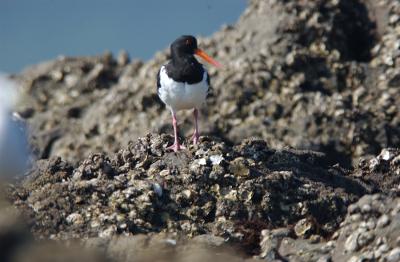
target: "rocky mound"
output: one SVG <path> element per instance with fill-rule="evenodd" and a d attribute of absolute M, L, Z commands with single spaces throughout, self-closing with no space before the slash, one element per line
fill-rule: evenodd
<path fill-rule="evenodd" d="M 38 161 L 37 166 L 22 184 L 8 188 L 8 197 L 17 208 L 35 237 L 41 239 L 93 239 L 86 244 L 103 252 L 113 252 L 116 247 L 121 261 L 126 261 L 126 253 L 155 248 L 148 242 L 167 243 L 165 249 L 182 254 L 187 238 L 194 238 L 193 243 L 204 243 L 206 247 L 231 248 L 243 256 L 256 255 L 256 258 L 300 258 L 306 261 L 316 261 L 321 255 L 342 261 L 342 257 L 365 256 L 365 251 L 374 258 L 393 255 L 400 231 L 397 217 L 400 211 L 396 195 L 400 195 L 399 173 L 400 169 L 400 150 L 384 149 L 380 155 L 367 161 L 370 165 L 351 172 L 336 166 L 330 166 L 326 154 L 289 149 L 277 150 L 268 147 L 265 141 L 253 139 L 243 141 L 240 145 L 232 147 L 214 138 L 202 137 L 200 146 L 176 154 L 164 152 L 165 145 L 172 142 L 171 136 L 148 135 L 133 142 L 113 156 L 93 154 L 80 163 L 76 168 L 59 158 Z M 143 247 L 130 251 L 127 247 L 133 243 Z M 383 195 L 369 195 L 380 191 Z M 115 236 L 128 236 L 121 239 Z M 377 179 L 382 176 L 387 179 Z"/>
<path fill-rule="evenodd" d="M 399 261 L 400 257 L 399 240 L 399 231 L 400 227 L 399 218 L 400 213 L 399 198 L 388 197 L 387 195 L 376 194 L 363 196 L 358 202 L 350 206 L 345 221 L 341 224 L 340 228 L 332 237 L 330 241 L 322 242 L 317 239 L 293 239 L 290 235 L 290 231 L 285 228 L 262 231 L 261 252 L 259 257 L 271 261 L 277 260 L 282 261 L 361 261 Z M 312 227 L 305 227 L 308 229 Z"/>
<path fill-rule="evenodd" d="M 203 137 L 199 148 L 177 154 L 164 152 L 164 147 L 171 140 L 164 136 L 154 136 L 150 135 L 118 152 L 114 159 L 102 154 L 94 154 L 85 160 L 76 168 L 58 158 L 41 161 L 20 190 L 18 187 L 15 192 L 17 206 L 21 209 L 25 209 L 33 219 L 32 231 L 39 236 L 57 238 L 108 236 L 118 233 L 142 233 L 166 231 L 181 232 L 190 236 L 209 233 L 232 238 L 243 238 L 243 231 L 248 226 L 278 227 L 292 225 L 302 218 L 318 221 L 318 233 L 324 236 L 332 234 L 342 220 L 348 205 L 364 194 L 378 190 L 377 188 L 369 187 L 351 177 L 343 169 L 328 166 L 326 156 L 320 153 L 290 150 L 274 150 L 269 148 L 263 140 L 248 140 L 235 147 Z"/>
<path fill-rule="evenodd" d="M 338 237 L 336 247 L 333 253 L 333 259 L 337 261 L 359 261 L 365 260 L 396 261 L 400 260 L 400 236 L 399 232 L 400 228 L 400 198 L 393 198 L 377 194 L 379 195 L 369 195 L 365 196 L 356 203 L 350 206 L 348 210 L 348 215 L 342 224 L 340 229 L 337 233 Z"/>
<path fill-rule="evenodd" d="M 265 139 L 275 148 L 282 148 L 287 145 L 301 149 L 310 149 L 325 152 L 333 164 L 339 162 L 342 166 L 349 167 L 358 163 L 359 158 L 378 154 L 382 148 L 400 146 L 400 114 L 396 103 L 399 99 L 399 70 L 398 33 L 400 8 L 397 0 L 378 1 L 358 0 L 270 1 L 252 1 L 236 25 L 225 27 L 210 38 L 200 39 L 200 46 L 224 64 L 224 68 L 220 70 L 210 69 L 214 94 L 202 112 L 201 126 L 203 133 L 216 136 L 228 143 L 239 143 L 244 138 L 255 136 Z M 96 151 L 115 152 L 128 141 L 144 135 L 150 130 L 154 132 L 171 132 L 169 113 L 156 96 L 155 77 L 158 69 L 168 58 L 169 51 L 165 50 L 146 63 L 138 61 L 130 62 L 126 53 L 121 53 L 115 60 L 109 53 L 99 57 L 62 58 L 30 68 L 17 77 L 24 82 L 29 99 L 19 111 L 29 121 L 35 134 L 32 140 L 36 145 L 39 157 L 60 156 L 74 163 Z M 192 127 L 190 111 L 179 114 L 183 134 L 187 134 Z"/>
<path fill-rule="evenodd" d="M 32 130 L 31 142 L 39 159 L 24 181 L 7 186 L 6 197 L 19 212 L 0 212 L 0 248 L 9 261 L 22 261 L 53 254 L 72 260 L 79 259 L 81 253 L 72 251 L 63 244 L 79 239 L 76 249 L 88 251 L 86 261 L 113 261 L 151 261 L 155 250 L 174 261 L 204 258 L 206 252 L 211 259 L 232 260 L 257 259 L 291 261 L 359 261 L 370 260 L 397 261 L 399 256 L 400 135 L 400 113 L 398 109 L 400 78 L 399 64 L 400 4 L 395 0 L 361 0 L 267 1 L 253 0 L 236 25 L 225 27 L 211 37 L 199 39 L 201 47 L 225 65 L 222 70 L 210 69 L 214 91 L 206 106 L 202 110 L 201 129 L 203 134 L 200 145 L 177 153 L 164 152 L 166 145 L 172 142 L 171 136 L 158 134 L 171 132 L 169 113 L 157 98 L 155 80 L 157 70 L 168 58 L 168 50 L 163 51 L 147 62 L 131 61 L 124 51 L 115 58 L 109 53 L 96 57 L 60 58 L 30 68 L 15 77 L 24 85 L 25 97 L 18 109 L 19 115 L 27 121 Z M 188 134 L 192 127 L 191 112 L 180 112 L 178 116 L 182 134 Z M 33 239 L 54 239 L 49 243 L 37 243 Z M 18 223 L 16 217 L 22 217 L 25 223 Z M 65 250 L 51 253 L 42 250 Z"/>

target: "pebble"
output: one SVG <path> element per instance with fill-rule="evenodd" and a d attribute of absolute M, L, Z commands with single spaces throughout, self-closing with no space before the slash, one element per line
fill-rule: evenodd
<path fill-rule="evenodd" d="M 372 208 L 371 209 L 371 205 L 367 204 L 365 204 L 361 207 L 361 211 L 364 213 L 368 213 L 371 212 Z"/>
<path fill-rule="evenodd" d="M 312 232 L 313 228 L 313 224 L 310 220 L 306 219 L 302 219 L 298 221 L 295 226 L 294 229 L 295 232 L 298 237 L 308 237 Z"/>
<path fill-rule="evenodd" d="M 386 161 L 390 161 L 394 156 L 394 154 L 393 154 L 387 149 L 383 149 L 378 157 L 379 157 L 384 160 Z"/>
<path fill-rule="evenodd" d="M 166 243 L 171 245 L 176 246 L 177 242 L 176 240 L 172 239 L 166 239 L 165 241 Z"/>
<path fill-rule="evenodd" d="M 370 243 L 370 242 L 374 240 L 375 236 L 373 233 L 368 231 L 369 232 L 363 232 L 359 234 L 357 240 L 357 244 L 358 248 L 361 248 L 365 246 Z"/>
<path fill-rule="evenodd" d="M 73 213 L 69 215 L 68 215 L 66 219 L 67 223 L 76 225 L 80 225 L 84 223 L 84 221 L 82 215 L 78 213 Z"/>
<path fill-rule="evenodd" d="M 224 159 L 222 155 L 212 155 L 211 157 L 210 155 L 210 160 L 213 166 L 214 165 L 219 165 Z"/>
<path fill-rule="evenodd" d="M 389 252 L 389 253 L 386 257 L 386 261 L 389 262 L 399 262 L 400 260 L 400 247 L 397 247 L 395 248 Z"/>
<path fill-rule="evenodd" d="M 358 232 L 354 232 L 346 239 L 345 246 L 345 250 L 349 252 L 353 252 L 358 250 L 359 249 L 358 240 L 360 233 Z"/>
<path fill-rule="evenodd" d="M 377 227 L 380 228 L 386 227 L 390 222 L 390 219 L 388 215 L 387 214 L 383 214 L 378 220 L 377 223 Z"/>
<path fill-rule="evenodd" d="M 103 231 L 99 233 L 99 237 L 102 238 L 109 238 L 113 236 L 116 232 L 117 231 L 117 227 L 114 225 L 109 226 L 108 228 Z"/>
<path fill-rule="evenodd" d="M 375 229 L 376 225 L 376 223 L 374 219 L 375 218 L 370 218 L 367 222 L 367 224 L 366 225 L 369 230 L 371 230 Z"/>
<path fill-rule="evenodd" d="M 375 258 L 379 258 L 385 253 L 389 250 L 389 246 L 387 244 L 383 244 L 379 246 L 374 252 L 374 254 Z"/>
<path fill-rule="evenodd" d="M 162 177 L 164 177 L 170 175 L 170 171 L 168 170 L 164 170 L 160 171 L 159 175 Z"/>
<path fill-rule="evenodd" d="M 204 158 L 202 158 L 198 160 L 198 164 L 202 166 L 206 166 L 207 164 L 207 160 Z"/>

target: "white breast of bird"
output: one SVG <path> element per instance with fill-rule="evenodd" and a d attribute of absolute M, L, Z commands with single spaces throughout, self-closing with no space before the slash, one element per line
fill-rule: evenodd
<path fill-rule="evenodd" d="M 202 81 L 192 84 L 182 82 L 178 82 L 169 77 L 166 72 L 164 65 L 160 72 L 160 82 L 161 86 L 159 90 L 159 94 L 160 98 L 166 105 L 174 110 L 179 110 L 197 108 L 201 107 L 204 103 L 206 99 L 208 90 L 208 84 L 206 80 L 207 76 L 207 72 L 205 70 L 204 72 Z"/>

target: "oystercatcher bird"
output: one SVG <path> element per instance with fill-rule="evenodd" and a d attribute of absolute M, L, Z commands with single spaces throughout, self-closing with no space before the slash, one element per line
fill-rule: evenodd
<path fill-rule="evenodd" d="M 202 64 L 197 61 L 194 55 L 197 55 L 216 67 L 220 67 L 220 64 L 207 55 L 205 52 L 198 48 L 196 38 L 189 35 L 183 35 L 175 40 L 170 46 L 171 54 L 171 60 L 161 67 L 157 75 L 157 92 L 160 98 L 171 112 L 172 116 L 172 122 L 174 130 L 174 144 L 166 148 L 176 152 L 185 147 L 179 143 L 176 113 L 178 110 L 193 109 L 195 124 L 194 132 L 192 138 L 193 144 L 197 144 L 199 139 L 198 120 L 198 109 L 205 101 L 209 90 L 210 82 L 209 76 L 207 71 Z"/>

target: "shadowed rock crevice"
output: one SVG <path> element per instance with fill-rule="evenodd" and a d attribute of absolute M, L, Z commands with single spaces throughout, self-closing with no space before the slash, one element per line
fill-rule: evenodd
<path fill-rule="evenodd" d="M 329 47 L 338 50 L 341 54 L 341 59 L 347 61 L 368 62 L 372 59 L 371 51 L 378 39 L 377 25 L 375 21 L 371 21 L 371 10 L 367 10 L 369 6 L 364 3 L 367 1 L 353 0 L 340 0 L 338 6 L 338 11 L 334 14 L 333 21 L 333 28 L 328 41 Z"/>

